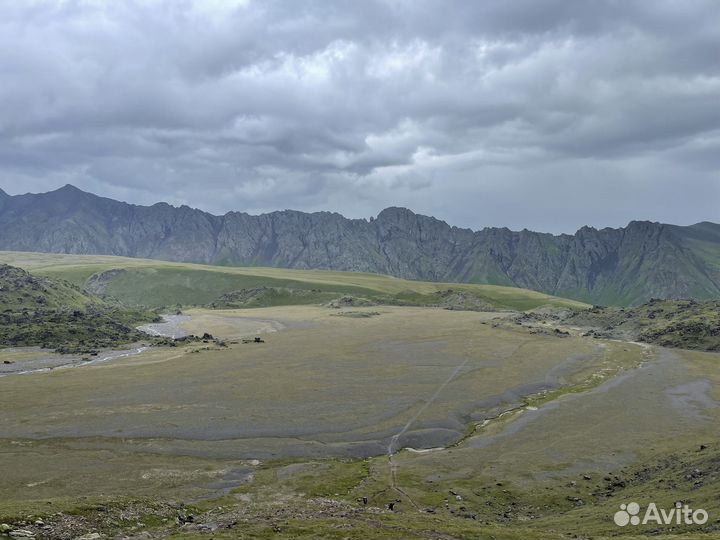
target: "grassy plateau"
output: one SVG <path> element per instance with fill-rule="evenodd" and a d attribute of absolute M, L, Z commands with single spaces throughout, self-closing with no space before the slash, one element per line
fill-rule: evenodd
<path fill-rule="evenodd" d="M 220 301 L 223 295 L 235 291 L 260 287 L 304 291 L 304 296 L 298 303 L 310 304 L 319 303 L 341 295 L 351 295 L 370 298 L 385 303 L 431 305 L 442 303 L 442 297 L 432 295 L 450 290 L 471 295 L 494 309 L 525 310 L 543 306 L 564 307 L 587 307 L 582 303 L 524 289 L 491 285 L 447 284 L 405 280 L 377 274 L 253 267 L 249 268 L 213 266 L 107 256 L 86 256 L 16 252 L 0 252 L 0 262 L 23 268 L 34 274 L 62 279 L 81 287 L 88 285 L 96 292 L 118 299 L 130 306 L 157 307 L 181 305 L 205 306 Z M 285 294 L 274 300 L 269 298 L 266 306 L 291 304 Z"/>

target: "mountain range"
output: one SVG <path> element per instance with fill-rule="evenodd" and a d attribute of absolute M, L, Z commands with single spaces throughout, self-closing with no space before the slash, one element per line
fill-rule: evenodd
<path fill-rule="evenodd" d="M 324 212 L 310 213 L 288 210 L 259 215 L 236 212 L 218 216 L 186 206 L 174 207 L 164 202 L 142 207 L 90 194 L 69 184 L 57 190 L 39 194 L 9 195 L 0 189 L 0 250 L 113 255 L 223 265 L 343 270 L 381 273 L 409 279 L 512 285 L 597 304 L 634 305 L 652 298 L 720 298 L 720 225 L 708 221 L 685 227 L 645 221 L 631 221 L 625 228 L 582 228 L 575 233 L 558 235 L 490 227 L 479 231 L 454 227 L 440 220 L 397 207 L 386 208 L 375 219 L 348 219 L 337 213 Z"/>

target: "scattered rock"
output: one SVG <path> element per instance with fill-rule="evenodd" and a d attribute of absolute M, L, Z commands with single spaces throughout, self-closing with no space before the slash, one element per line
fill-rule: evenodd
<path fill-rule="evenodd" d="M 36 534 L 31 531 L 23 529 L 14 529 L 16 530 L 12 530 L 8 533 L 10 537 L 15 538 L 34 538 Z"/>
<path fill-rule="evenodd" d="M 369 306 L 375 305 L 375 302 L 372 301 L 365 298 L 346 295 L 331 301 L 326 306 L 335 309 L 346 307 Z"/>
<path fill-rule="evenodd" d="M 380 313 L 376 311 L 343 311 L 336 313 L 331 314 L 337 316 L 353 318 L 369 318 L 374 317 L 380 315 Z"/>
<path fill-rule="evenodd" d="M 117 277 L 127 273 L 127 270 L 123 268 L 115 268 L 91 275 L 85 282 L 84 289 L 87 292 L 98 295 L 102 295 L 105 291 L 107 284 Z"/>

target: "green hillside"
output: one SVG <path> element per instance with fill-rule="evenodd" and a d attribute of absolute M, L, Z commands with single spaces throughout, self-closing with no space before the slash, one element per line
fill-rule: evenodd
<path fill-rule="evenodd" d="M 31 274 L 20 268 L 2 264 L 0 268 L 0 346 L 38 346 L 57 349 L 61 352 L 76 352 L 91 353 L 100 348 L 114 346 L 139 340 L 144 338 L 134 327 L 141 322 L 152 320 L 157 316 L 151 313 L 136 309 L 128 309 L 83 291 L 77 286 L 67 281 Z"/>
<path fill-rule="evenodd" d="M 82 292 L 78 287 L 63 281 L 34 276 L 23 270 L 6 264 L 0 264 L 0 305 L 3 312 L 20 312 L 24 310 L 36 311 L 41 309 L 50 310 L 65 310 L 84 309 L 90 306 L 98 306 L 103 303 L 97 298 Z"/>
<path fill-rule="evenodd" d="M 94 256 L 13 252 L 0 252 L 0 261 L 26 268 L 36 274 L 63 279 L 103 296 L 118 300 L 129 306 L 152 308 L 181 305 L 210 305 L 221 302 L 223 296 L 234 292 L 265 287 L 277 290 L 268 299 L 255 305 L 280 305 L 298 303 L 325 303 L 329 298 L 349 295 L 370 299 L 376 302 L 398 305 L 420 305 L 450 307 L 448 298 L 453 298 L 459 309 L 475 306 L 497 309 L 528 310 L 544 306 L 577 308 L 588 307 L 582 303 L 519 288 L 502 286 L 412 281 L 371 273 L 263 268 L 224 267 L 107 256 Z"/>

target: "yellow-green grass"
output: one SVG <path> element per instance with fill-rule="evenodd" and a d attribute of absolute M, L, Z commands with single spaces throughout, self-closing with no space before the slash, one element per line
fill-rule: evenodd
<path fill-rule="evenodd" d="M 547 372 L 579 352 L 595 355 L 595 343 L 575 338 L 536 337 L 483 324 L 491 315 L 420 308 L 383 307 L 379 316 L 365 319 L 330 317 L 331 310 L 319 307 L 285 307 L 229 312 L 228 317 L 280 320 L 288 328 L 268 335 L 264 344 L 235 345 L 227 349 L 190 354 L 186 349 L 155 350 L 142 356 L 87 368 L 0 380 L 4 395 L 14 406 L 0 411 L 1 432 L 13 437 L 168 437 L 193 441 L 205 439 L 231 441 L 237 455 L 267 457 L 287 447 L 297 452 L 336 455 L 383 451 L 377 442 L 400 430 L 458 365 L 466 361 L 460 376 L 423 414 L 406 436 L 442 442 L 452 441 L 464 432 L 466 419 L 483 413 L 473 405 L 479 396 L 497 396 L 501 390 L 544 381 Z M 197 334 L 208 331 L 221 338 L 233 337 L 212 319 L 222 312 L 200 310 L 188 312 L 206 323 L 189 325 Z"/>
<path fill-rule="evenodd" d="M 472 448 L 470 438 L 459 446 L 427 454 L 397 453 L 399 487 L 422 507 L 432 508 L 437 514 L 418 513 L 406 498 L 389 487 L 386 451 L 387 438 L 414 418 L 399 446 L 443 445 L 461 437 L 469 424 L 525 403 L 525 394 L 552 377 L 569 390 L 614 363 L 629 370 L 643 357 L 638 346 L 610 343 L 603 348 L 590 339 L 532 335 L 520 329 L 493 327 L 492 315 L 422 308 L 374 307 L 381 315 L 365 319 L 334 317 L 324 307 L 298 306 L 229 311 L 189 310 L 188 331 L 208 331 L 226 340 L 253 333 L 268 320 L 280 321 L 286 328 L 265 335 L 266 343 L 241 345 L 192 353 L 197 345 L 164 349 L 105 365 L 0 379 L 5 405 L 0 413 L 0 516 L 52 513 L 85 504 L 148 497 L 158 501 L 183 500 L 215 512 L 218 505 L 228 504 L 227 512 L 250 512 L 250 521 L 244 531 L 249 537 L 266 535 L 269 521 L 272 536 L 335 537 L 341 518 L 317 514 L 315 498 L 328 498 L 354 508 L 345 537 L 423 537 L 428 530 L 463 538 L 489 534 L 502 537 L 548 536 L 549 525 L 536 529 L 514 518 L 511 526 L 487 512 L 486 500 L 500 501 L 507 497 L 495 483 L 499 477 L 512 484 L 515 497 L 565 512 L 563 487 L 576 470 L 563 464 L 578 460 L 578 470 L 595 471 L 592 432 L 583 431 L 577 442 L 568 445 L 560 465 L 544 450 L 528 462 L 528 448 L 544 449 L 583 428 L 583 419 L 546 423 L 529 437 L 522 429 L 494 448 Z M 484 518 L 480 521 L 460 517 L 458 501 L 445 508 L 448 490 L 493 486 L 487 498 L 468 494 L 465 506 Z M 237 470 L 248 470 L 255 478 L 228 494 L 214 493 L 212 486 Z M 644 445 L 648 431 L 629 423 L 626 429 L 642 433 L 623 446 L 635 451 Z M 281 519 L 272 517 L 278 504 L 297 508 L 297 514 Z M 379 508 L 395 498 L 402 499 L 395 514 Z M 552 496 L 533 494 L 535 486 L 553 485 Z M 367 495 L 374 510 L 365 512 L 355 499 Z M 598 410 L 591 407 L 587 416 L 596 426 Z M 457 369 L 457 375 L 439 392 L 441 385 Z M 213 495 L 224 497 L 215 503 L 201 499 Z M 697 428 L 691 422 L 682 429 L 686 434 Z M 596 459 L 607 459 L 602 444 Z M 578 402 L 570 404 L 570 411 L 583 409 Z M 352 458 L 358 452 L 371 458 Z M 371 447 L 359 451 L 358 442 Z M 502 395 L 515 388 L 516 395 Z"/>
<path fill-rule="evenodd" d="M 257 267 L 229 267 L 118 257 L 15 252 L 0 252 L 0 262 L 18 266 L 37 274 L 62 278 L 81 286 L 94 274 L 117 268 L 130 270 L 130 275 L 115 277 L 108 286 L 108 293 L 136 305 L 173 305 L 177 303 L 199 305 L 212 303 L 222 294 L 242 288 L 264 286 L 301 288 L 360 295 L 395 295 L 403 293 L 426 295 L 449 289 L 470 292 L 484 299 L 497 308 L 504 309 L 527 310 L 545 306 L 568 308 L 584 308 L 586 304 L 533 291 L 505 286 L 412 281 L 371 273 L 284 269 Z M 117 279 L 116 286 L 111 285 Z"/>
<path fill-rule="evenodd" d="M 627 343 L 542 335 L 495 324 L 490 314 L 420 308 L 370 307 L 381 314 L 371 318 L 331 317 L 331 310 L 311 305 L 226 311 L 190 310 L 189 332 L 209 331 L 226 340 L 252 334 L 269 321 L 279 321 L 285 328 L 265 335 L 266 342 L 193 352 L 199 345 L 162 349 L 109 364 L 0 380 L 4 404 L 0 416 L 0 519 L 34 514 L 51 519 L 54 512 L 141 498 L 191 503 L 199 521 L 223 524 L 213 537 L 374 538 L 448 536 L 459 538 L 560 538 L 575 534 L 600 538 L 649 532 L 645 529 L 618 529 L 611 520 L 620 503 L 683 500 L 718 517 L 716 437 L 719 418 L 720 380 L 716 354 L 650 349 Z M 465 436 L 468 427 L 508 410 L 520 411 L 475 431 L 458 444 L 424 454 L 405 450 L 395 453 L 397 491 L 390 483 L 387 438 L 412 420 L 399 446 L 442 446 Z M 144 518 L 147 528 L 183 538 L 203 537 L 203 533 Z M 211 486 L 246 471 L 253 479 L 221 493 Z M 561 390 L 537 398 L 538 385 L 557 379 Z M 698 536 L 702 532 L 688 527 L 662 532 L 664 536 Z M 708 480 L 699 488 L 685 477 L 698 467 Z M 607 497 L 605 476 L 627 483 Z M 369 452 L 358 452 L 357 441 L 372 445 Z M 399 499 L 394 512 L 384 509 L 387 503 Z M 117 535 L 117 527 L 109 524 L 106 532 Z M 365 495 L 368 507 L 356 501 Z"/>

